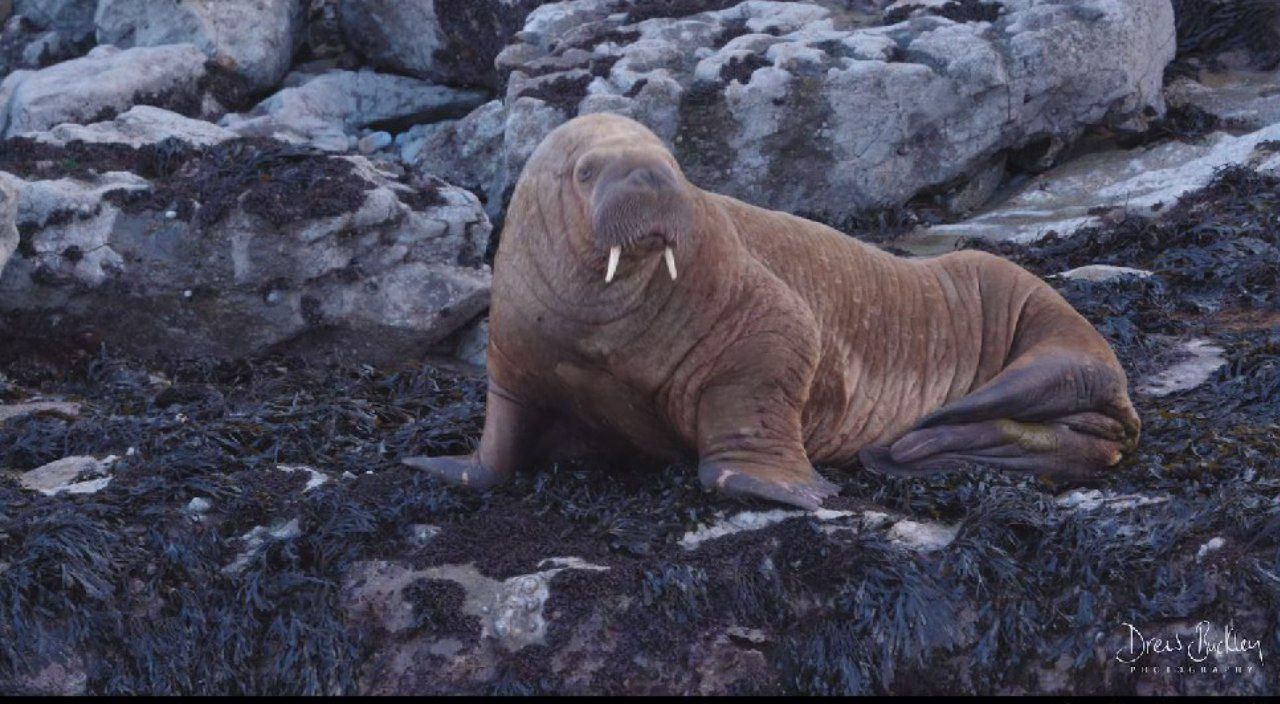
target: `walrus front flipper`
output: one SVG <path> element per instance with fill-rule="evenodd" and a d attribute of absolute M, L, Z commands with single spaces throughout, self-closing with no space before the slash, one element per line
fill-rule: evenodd
<path fill-rule="evenodd" d="M 797 315 L 778 323 L 783 334 L 742 339 L 717 359 L 722 371 L 708 381 L 700 396 L 698 406 L 699 477 L 705 488 L 738 497 L 756 497 L 785 503 L 811 510 L 819 508 L 825 499 L 839 492 L 839 487 L 818 475 L 806 455 L 802 438 L 801 415 L 816 362 L 816 335 L 813 328 L 783 326 Z"/>
<path fill-rule="evenodd" d="M 699 477 L 704 487 L 731 496 L 742 498 L 753 497 L 790 504 L 808 510 L 819 509 L 825 499 L 839 492 L 839 487 L 823 478 L 805 460 L 804 467 L 783 469 L 778 465 L 761 465 L 739 461 L 721 460 L 703 460 L 699 466 Z"/>
<path fill-rule="evenodd" d="M 412 457 L 402 459 L 402 463 L 428 472 L 450 484 L 477 489 L 486 489 L 502 483 L 511 478 L 532 454 L 532 445 L 541 424 L 540 416 L 536 411 L 521 403 L 510 394 L 491 382 L 488 393 L 485 424 L 479 447 L 470 456 Z"/>

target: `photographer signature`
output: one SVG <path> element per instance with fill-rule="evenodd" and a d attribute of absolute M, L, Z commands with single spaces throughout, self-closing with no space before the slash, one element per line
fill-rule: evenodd
<path fill-rule="evenodd" d="M 1193 635 L 1175 633 L 1170 637 L 1166 635 L 1155 637 L 1147 637 L 1135 626 L 1127 622 L 1120 625 L 1129 629 L 1128 645 L 1116 652 L 1116 661 L 1131 665 L 1149 654 L 1184 652 L 1189 660 L 1200 664 L 1212 656 L 1219 657 L 1236 653 L 1246 654 L 1255 653 L 1260 665 L 1264 660 L 1262 641 L 1241 637 L 1230 624 L 1218 629 L 1205 619 L 1196 624 Z"/>

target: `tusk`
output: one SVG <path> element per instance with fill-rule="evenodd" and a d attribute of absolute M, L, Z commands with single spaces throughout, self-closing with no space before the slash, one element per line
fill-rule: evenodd
<path fill-rule="evenodd" d="M 677 273 L 673 249 L 669 246 L 664 249 L 664 257 L 670 276 L 673 281 L 677 279 Z"/>
<path fill-rule="evenodd" d="M 610 283 L 615 276 L 620 258 L 621 250 L 621 246 L 614 246 L 610 248 L 608 263 L 605 278 L 605 283 Z"/>

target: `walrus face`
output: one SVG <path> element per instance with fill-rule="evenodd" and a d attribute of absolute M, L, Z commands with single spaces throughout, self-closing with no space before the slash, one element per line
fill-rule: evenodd
<path fill-rule="evenodd" d="M 665 152 L 649 148 L 598 148 L 587 152 L 578 159 L 570 177 L 590 219 L 594 247 L 609 252 L 605 280 L 608 284 L 615 277 L 623 251 L 652 255 L 662 252 L 671 280 L 677 277 L 674 250 L 692 227 L 692 206 L 683 179 Z"/>

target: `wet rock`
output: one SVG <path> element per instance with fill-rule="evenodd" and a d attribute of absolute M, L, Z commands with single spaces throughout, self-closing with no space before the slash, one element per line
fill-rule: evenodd
<path fill-rule="evenodd" d="M 1197 142 L 1169 141 L 1149 148 L 1105 151 L 1082 156 L 1035 177 L 999 205 L 964 221 L 924 228 L 908 236 L 903 244 L 916 251 L 948 250 L 960 237 L 1029 243 L 1052 233 L 1066 235 L 1083 226 L 1096 224 L 1100 215 L 1125 213 L 1155 216 L 1163 207 L 1173 204 L 1178 197 L 1207 185 L 1221 167 L 1236 164 L 1249 164 L 1267 167 L 1268 154 L 1258 151 L 1259 145 L 1280 139 L 1280 123 L 1242 136 L 1217 131 Z M 1280 166 L 1280 160 L 1271 155 L 1271 162 Z"/>
<path fill-rule="evenodd" d="M 14 0 L 13 7 L 15 14 L 23 16 L 39 28 L 59 33 L 74 43 L 82 43 L 92 39 L 94 31 L 94 13 L 98 0 Z"/>
<path fill-rule="evenodd" d="M 1217 73 L 1203 72 L 1198 79 L 1183 77 L 1175 79 L 1166 89 L 1166 98 L 1171 107 L 1191 105 L 1206 111 L 1222 119 L 1228 128 L 1239 131 L 1257 130 L 1280 122 L 1280 69 L 1270 71 L 1235 70 Z"/>
<path fill-rule="evenodd" d="M 768 207 L 835 218 L 874 208 L 900 204 L 923 189 L 979 180 L 976 197 L 958 199 L 955 206 L 966 209 L 990 191 L 990 166 L 1002 152 L 1052 138 L 1068 143 L 1093 123 L 1135 129 L 1163 111 L 1162 68 L 1173 56 L 1173 18 L 1167 2 L 1099 0 L 1069 5 L 1031 0 L 1006 1 L 994 21 L 956 21 L 929 13 L 885 26 L 859 26 L 831 3 L 706 3 L 711 12 L 640 11 L 619 0 L 580 0 L 542 6 L 531 13 L 517 41 L 499 55 L 498 66 L 507 76 L 505 161 L 496 194 L 513 182 L 525 157 L 525 143 L 510 140 L 513 133 L 526 133 L 534 143 L 553 125 L 581 112 L 609 111 L 632 115 L 671 145 L 693 183 Z"/>
<path fill-rule="evenodd" d="M 72 494 L 88 494 L 95 493 L 110 484 L 111 476 L 106 476 L 115 458 L 111 457 L 102 460 L 89 456 L 74 456 L 61 459 L 23 473 L 19 478 L 19 484 L 26 489 L 50 496 L 64 492 Z"/>
<path fill-rule="evenodd" d="M 109 46 L 99 46 L 85 56 L 35 71 L 14 71 L 0 83 L 0 136 L 7 137 L 27 132 L 45 130 L 65 122 L 86 123 L 108 119 L 139 104 L 187 108 L 183 112 L 194 113 L 200 111 L 199 81 L 205 74 L 205 56 L 192 45 L 171 45 L 123 50 Z"/>
<path fill-rule="evenodd" d="M 1186 358 L 1161 371 L 1142 380 L 1135 386 L 1138 393 L 1155 397 L 1161 397 L 1190 390 L 1208 381 L 1216 371 L 1226 364 L 1225 352 L 1221 347 L 1208 340 L 1199 339 L 1186 342 L 1181 348 Z"/>
<path fill-rule="evenodd" d="M 99 0 L 96 15 L 96 33 L 99 43 L 123 47 L 189 44 L 196 46 L 210 58 L 245 79 L 252 90 L 261 91 L 277 85 L 287 72 L 301 36 L 306 10 L 303 0 L 265 0 L 174 3 L 170 0 Z"/>
<path fill-rule="evenodd" d="M 299 84 L 284 89 L 260 103 L 247 115 L 225 117 L 222 123 L 240 134 L 264 136 L 289 141 L 304 141 L 326 151 L 346 151 L 352 147 L 358 129 L 372 127 L 394 129 L 398 126 L 460 117 L 484 101 L 484 93 L 441 86 L 411 78 L 367 71 L 334 70 L 311 78 L 298 76 Z"/>
<path fill-rule="evenodd" d="M 104 172 L 63 178 L 26 180 L 0 172 L 0 180 L 18 193 L 17 228 L 31 235 L 0 277 L 0 309 L 65 317 L 63 330 L 82 327 L 112 344 L 146 355 L 176 345 L 193 356 L 240 356 L 286 344 L 295 350 L 326 349 L 379 358 L 412 357 L 471 321 L 488 305 L 490 273 L 483 261 L 491 227 L 475 196 L 437 180 L 409 186 L 384 174 L 363 157 L 335 157 L 291 151 L 284 146 L 233 141 L 207 151 L 171 154 L 171 175 L 147 179 L 100 164 Z"/>
<path fill-rule="evenodd" d="M 339 6 L 339 20 L 350 45 L 372 64 L 381 68 L 453 85 L 497 86 L 498 78 L 494 70 L 494 58 L 515 32 L 519 30 L 528 11 L 547 0 L 342 0 Z"/>
<path fill-rule="evenodd" d="M 137 147 L 148 145 L 156 145 L 171 139 L 193 146 L 210 146 L 237 138 L 237 134 L 212 123 L 190 118 L 168 110 L 148 105 L 137 105 L 111 120 L 85 125 L 70 123 L 59 125 L 43 132 L 27 133 L 23 135 L 38 141 L 60 146 L 76 141 L 92 144 L 121 144 Z"/>

